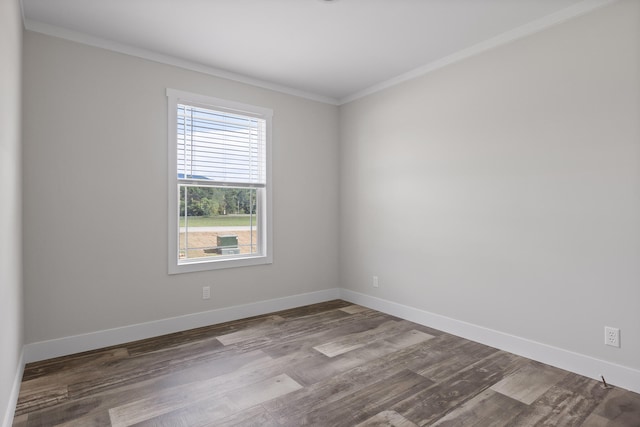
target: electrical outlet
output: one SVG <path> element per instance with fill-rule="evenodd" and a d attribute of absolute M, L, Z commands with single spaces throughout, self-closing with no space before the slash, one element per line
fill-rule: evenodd
<path fill-rule="evenodd" d="M 620 347 L 620 331 L 618 328 L 610 327 L 606 327 L 605 325 L 605 344 L 611 346 L 616 347 Z"/>
<path fill-rule="evenodd" d="M 373 276 L 372 281 L 372 286 L 378 288 L 376 287 L 380 287 L 379 286 L 378 276 Z"/>
<path fill-rule="evenodd" d="M 202 299 L 210 299 L 210 286 L 204 286 L 202 289 Z"/>

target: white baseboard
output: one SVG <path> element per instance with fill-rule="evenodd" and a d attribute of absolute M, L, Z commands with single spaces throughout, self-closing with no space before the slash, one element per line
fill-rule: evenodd
<path fill-rule="evenodd" d="M 25 365 L 24 350 L 20 356 L 15 376 L 14 381 L 9 399 L 7 403 L 7 407 L 2 424 L 2 427 L 11 427 L 13 423 L 16 406 L 17 403 Z"/>
<path fill-rule="evenodd" d="M 640 371 L 584 355 L 476 325 L 401 304 L 345 289 L 332 288 L 326 290 L 224 308 L 182 316 L 79 335 L 28 344 L 24 347 L 20 370 L 17 374 L 12 397 L 15 401 L 9 403 L 10 407 L 15 408 L 24 364 L 125 343 L 181 331 L 326 301 L 338 298 L 465 338 L 547 364 L 597 380 L 603 375 L 609 383 L 640 394 Z M 3 427 L 9 427 L 12 423 L 6 424 L 6 418 Z"/>
<path fill-rule="evenodd" d="M 584 355 L 476 325 L 379 298 L 341 288 L 339 294 L 341 299 L 395 316 L 407 320 L 512 353 L 594 379 L 599 380 L 601 375 L 611 384 L 640 394 L 640 371 L 635 369 L 623 366 Z"/>
<path fill-rule="evenodd" d="M 196 328 L 244 318 L 331 300 L 339 298 L 339 291 L 336 287 L 325 290 L 224 308 L 122 327 L 27 344 L 24 347 L 24 361 L 28 363 L 121 344 L 128 342 L 149 338 Z"/>

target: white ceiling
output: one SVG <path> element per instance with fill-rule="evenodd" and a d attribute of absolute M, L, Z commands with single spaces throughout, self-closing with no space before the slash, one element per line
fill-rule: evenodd
<path fill-rule="evenodd" d="M 23 0 L 25 28 L 179 65 L 332 103 L 341 103 L 493 46 L 533 32 L 605 4 L 612 0 L 247 0 Z"/>

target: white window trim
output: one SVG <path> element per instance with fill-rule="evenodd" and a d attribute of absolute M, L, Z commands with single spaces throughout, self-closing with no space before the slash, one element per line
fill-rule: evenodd
<path fill-rule="evenodd" d="M 273 110 L 269 109 L 207 96 L 167 88 L 166 93 L 168 100 L 168 245 L 168 273 L 172 274 L 269 264 L 273 263 L 272 220 L 271 158 L 271 147 L 272 143 L 271 134 Z M 231 255 L 218 258 L 194 259 L 187 263 L 179 263 L 178 254 L 179 235 L 178 231 L 179 217 L 177 162 L 177 105 L 182 102 L 215 109 L 222 109 L 261 118 L 266 121 L 266 197 L 264 209 L 260 225 L 263 234 L 262 249 L 262 254 L 256 255 Z"/>

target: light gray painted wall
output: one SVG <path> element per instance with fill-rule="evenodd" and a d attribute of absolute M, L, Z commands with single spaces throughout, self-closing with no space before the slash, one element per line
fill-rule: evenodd
<path fill-rule="evenodd" d="M 24 236 L 26 342 L 30 343 L 234 305 L 331 288 L 336 285 L 638 369 L 640 315 L 636 307 L 640 296 L 640 133 L 638 121 L 640 110 L 640 4 L 623 0 L 614 5 L 339 108 L 326 105 L 29 32 L 25 33 Z M 166 275 L 166 86 L 274 108 L 274 218 L 275 258 L 274 265 L 172 276 Z M 623 348 L 617 350 L 603 345 L 603 325 L 621 327 Z M 212 284 L 213 299 L 200 300 L 200 287 Z M 371 275 L 380 276 L 380 289 L 370 287 Z"/>
<path fill-rule="evenodd" d="M 624 1 L 341 107 L 341 284 L 345 288 L 637 369 L 640 358 L 640 1 Z M 604 346 L 604 325 L 621 328 L 622 349 Z M 379 275 L 380 288 L 371 287 L 371 275 Z"/>
<path fill-rule="evenodd" d="M 18 0 L 0 1 L 0 197 L 1 201 L 0 218 L 0 410 L 0 424 L 3 419 L 4 412 L 8 407 L 11 392 L 18 369 L 23 340 L 22 324 L 23 320 L 21 245 L 21 198 L 20 194 L 21 156 L 21 77 L 22 51 L 22 23 Z"/>
<path fill-rule="evenodd" d="M 24 149 L 25 341 L 29 343 L 247 303 L 332 288 L 338 285 L 337 241 L 338 237 L 338 154 L 337 107 L 319 103 L 30 32 L 25 32 L 25 120 Z M 273 265 L 174 275 L 167 275 L 167 87 L 260 106 L 273 109 L 273 203 L 274 261 Z M 212 300 L 201 300 L 201 286 L 212 285 Z"/>

